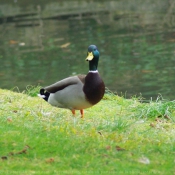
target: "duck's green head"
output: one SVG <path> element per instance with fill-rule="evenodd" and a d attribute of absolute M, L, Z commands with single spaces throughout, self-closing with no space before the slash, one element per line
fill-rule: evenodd
<path fill-rule="evenodd" d="M 96 71 L 98 66 L 99 55 L 100 55 L 96 45 L 90 45 L 88 48 L 87 56 L 86 61 L 89 61 L 89 70 L 92 71 Z"/>

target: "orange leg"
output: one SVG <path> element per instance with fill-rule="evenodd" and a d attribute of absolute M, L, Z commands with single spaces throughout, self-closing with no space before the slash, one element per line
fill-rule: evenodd
<path fill-rule="evenodd" d="M 75 110 L 71 110 L 71 111 L 73 115 L 74 117 L 75 115 Z"/>
<path fill-rule="evenodd" d="M 84 118 L 84 113 L 83 109 L 80 110 L 81 116 L 81 118 Z"/>

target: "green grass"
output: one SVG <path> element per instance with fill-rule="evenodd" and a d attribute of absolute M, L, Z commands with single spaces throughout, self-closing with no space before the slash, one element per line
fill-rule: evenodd
<path fill-rule="evenodd" d="M 106 94 L 103 100 L 98 104 L 91 108 L 85 110 L 85 116 L 82 120 L 78 110 L 75 119 L 69 110 L 56 108 L 51 106 L 43 100 L 36 96 L 39 87 L 28 87 L 26 91 L 22 93 L 18 93 L 0 89 L 0 174 L 16 174 L 20 175 L 41 174 L 64 174 L 68 175 L 81 174 L 83 175 L 90 174 L 96 175 L 101 174 L 139 174 L 154 174 L 169 175 L 174 173 L 175 161 L 175 101 L 166 101 L 160 98 L 156 102 L 140 103 L 140 99 L 134 98 L 128 100 L 110 93 Z"/>

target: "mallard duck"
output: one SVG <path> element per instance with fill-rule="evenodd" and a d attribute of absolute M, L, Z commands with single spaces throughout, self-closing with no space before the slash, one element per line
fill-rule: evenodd
<path fill-rule="evenodd" d="M 80 110 L 81 116 L 82 119 L 84 115 L 83 110 L 84 109 L 88 108 L 98 103 L 103 97 L 105 91 L 105 87 L 104 83 L 99 74 L 97 69 L 98 65 L 99 57 L 99 52 L 96 46 L 91 44 L 88 48 L 87 56 L 86 61 L 89 61 L 89 71 L 87 75 L 79 75 L 66 78 L 55 83 L 49 86 L 40 89 L 40 93 L 39 96 L 41 97 L 45 100 L 52 105 L 56 107 L 69 109 L 71 110 L 73 115 L 75 115 L 75 110 Z"/>

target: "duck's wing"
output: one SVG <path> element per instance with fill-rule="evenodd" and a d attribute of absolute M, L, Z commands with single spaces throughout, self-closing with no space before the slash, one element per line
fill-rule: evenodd
<path fill-rule="evenodd" d="M 84 84 L 85 79 L 86 75 L 77 75 L 79 76 L 74 76 L 66 78 L 55 83 L 51 85 L 44 88 L 42 88 L 50 93 L 54 93 L 63 89 L 67 87 L 75 84 L 82 83 Z"/>

